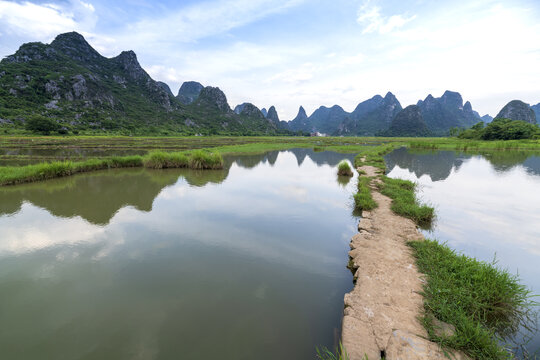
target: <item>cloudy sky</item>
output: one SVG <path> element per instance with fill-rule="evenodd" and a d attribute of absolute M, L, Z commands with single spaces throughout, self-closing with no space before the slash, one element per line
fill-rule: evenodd
<path fill-rule="evenodd" d="M 430 93 L 438 98 L 446 89 L 458 91 L 482 114 L 495 115 L 505 103 L 516 98 L 532 104 L 540 103 L 540 0 L 497 1 L 493 0 L 443 1 L 413 0 L 194 0 L 172 1 L 129 0 L 125 1 L 86 0 L 10 1 L 0 0 L 0 58 L 13 53 L 21 43 L 32 41 L 51 42 L 58 33 L 77 30 L 103 55 L 113 57 L 123 50 L 135 50 L 141 64 L 154 79 L 167 82 L 175 94 L 183 81 L 194 80 L 223 89 L 232 106 L 245 101 L 252 102 L 261 108 L 275 105 L 281 118 L 289 120 L 295 116 L 299 106 L 303 105 L 309 114 L 319 106 L 338 104 L 351 112 L 360 101 L 391 90 L 405 107 Z"/>

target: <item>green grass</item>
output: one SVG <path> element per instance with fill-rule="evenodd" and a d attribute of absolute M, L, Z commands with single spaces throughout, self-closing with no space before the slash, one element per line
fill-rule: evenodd
<path fill-rule="evenodd" d="M 221 154 L 216 152 L 211 153 L 206 151 L 200 150 L 196 150 L 191 153 L 189 159 L 189 167 L 193 169 L 219 169 L 223 168 L 223 159 Z"/>
<path fill-rule="evenodd" d="M 361 176 L 358 179 L 357 189 L 358 189 L 357 193 L 353 195 L 356 210 L 365 210 L 369 211 L 377 207 L 377 204 L 373 198 L 372 195 L 370 186 L 369 186 L 372 179 L 371 177 Z"/>
<path fill-rule="evenodd" d="M 329 349 L 325 347 L 321 348 L 317 347 L 316 350 L 317 358 L 321 360 L 348 360 L 349 358 L 345 348 L 343 347 L 342 343 L 340 343 L 338 348 L 333 352 L 329 350 Z"/>
<path fill-rule="evenodd" d="M 174 152 L 176 153 L 168 153 L 161 151 L 153 151 L 143 158 L 143 163 L 144 167 L 156 169 L 169 168 L 180 168 L 187 167 L 189 163 L 189 157 L 184 153 Z"/>
<path fill-rule="evenodd" d="M 112 168 L 133 167 L 140 167 L 143 163 L 142 157 L 138 156 L 130 156 L 126 157 L 116 157 L 104 159 L 91 159 L 81 162 L 61 161 L 46 163 L 42 163 L 18 167 L 0 167 L 0 185 L 12 185 L 20 183 L 39 181 L 58 177 L 62 177 L 72 175 L 78 173 Z"/>
<path fill-rule="evenodd" d="M 415 189 L 416 185 L 411 181 L 398 179 L 394 179 L 384 176 L 381 177 L 383 182 L 380 187 L 380 192 L 392 199 L 391 209 L 397 214 L 411 219 L 416 222 L 416 224 L 425 229 L 430 228 L 435 216 L 434 207 L 419 203 L 415 195 Z"/>
<path fill-rule="evenodd" d="M 427 149 L 454 150 L 467 151 L 490 150 L 500 151 L 501 150 L 540 150 L 540 140 L 513 140 L 495 141 L 473 140 L 450 138 L 425 138 L 407 142 L 408 146 L 413 149 Z"/>
<path fill-rule="evenodd" d="M 354 175 L 350 165 L 349 166 L 349 162 L 345 160 L 342 160 L 338 165 L 338 175 L 343 176 L 348 176 L 352 177 Z"/>
<path fill-rule="evenodd" d="M 531 299 L 530 293 L 525 286 L 520 284 L 517 277 L 497 267 L 495 262 L 487 263 L 457 253 L 446 246 L 431 240 L 410 242 L 419 270 L 427 276 L 427 281 L 424 286 L 422 294 L 424 298 L 424 311 L 421 319 L 428 332 L 429 338 L 444 347 L 462 351 L 473 359 L 513 359 L 512 355 L 505 346 L 505 339 L 514 334 L 522 326 L 528 327 L 533 319 L 532 308 L 535 304 Z M 456 332 L 451 336 L 437 335 L 432 317 L 455 326 Z"/>
<path fill-rule="evenodd" d="M 188 167 L 194 169 L 219 169 L 223 168 L 223 159 L 220 153 L 197 150 L 192 152 L 175 152 L 171 153 L 161 152 L 152 152 L 144 156 L 137 156 L 113 157 L 101 159 L 90 159 L 78 162 L 64 161 L 60 161 L 23 166 L 19 167 L 15 166 L 4 167 L 0 167 L 0 185 L 12 185 L 22 183 L 38 181 L 54 178 L 68 176 L 79 173 L 105 169 L 135 167 L 144 167 L 156 169 L 169 168 L 177 168 Z"/>
<path fill-rule="evenodd" d="M 364 165 L 371 166 L 377 168 L 383 172 L 386 170 L 386 166 L 384 156 L 399 147 L 404 146 L 404 143 L 400 142 L 393 142 L 395 143 L 384 144 L 377 146 L 369 148 L 357 155 L 354 162 L 355 167 L 359 167 Z M 363 157 L 366 161 L 361 161 Z"/>

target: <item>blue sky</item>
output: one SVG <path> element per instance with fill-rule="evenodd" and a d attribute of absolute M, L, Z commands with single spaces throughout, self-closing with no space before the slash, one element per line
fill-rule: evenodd
<path fill-rule="evenodd" d="M 292 120 L 301 104 L 310 113 L 320 106 L 338 104 L 351 112 L 360 101 L 391 90 L 404 106 L 415 103 L 430 93 L 438 98 L 446 89 L 458 91 L 481 113 L 494 115 L 510 100 L 519 99 L 532 104 L 540 103 L 540 2 L 536 0 L 499 1 L 491 0 L 450 1 L 302 0 L 251 0 L 157 1 L 133 0 L 120 2 L 99 0 L 35 1 L 0 1 L 0 57 L 13 54 L 21 43 L 32 41 L 50 42 L 59 33 L 78 30 L 103 55 L 113 57 L 123 50 L 135 50 L 141 64 L 153 78 L 168 83 L 175 94 L 183 81 L 194 80 L 223 89 L 231 106 L 248 100 L 261 108 L 275 105 L 282 120 Z"/>

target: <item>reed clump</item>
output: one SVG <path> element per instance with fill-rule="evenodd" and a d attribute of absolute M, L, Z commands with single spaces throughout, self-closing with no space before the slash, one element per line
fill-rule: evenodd
<path fill-rule="evenodd" d="M 189 167 L 193 169 L 222 169 L 224 164 L 223 159 L 220 153 L 214 152 L 213 153 L 202 150 L 196 150 L 191 153 L 189 159 Z"/>
<path fill-rule="evenodd" d="M 423 285 L 424 309 L 421 321 L 428 332 L 429 338 L 444 347 L 462 351 L 473 359 L 513 359 L 514 357 L 504 345 L 506 340 L 522 328 L 529 329 L 535 318 L 533 308 L 537 303 L 531 301 L 531 294 L 525 286 L 520 284 L 519 278 L 497 267 L 496 262 L 487 263 L 457 253 L 448 247 L 432 240 L 410 242 L 409 245 L 412 249 L 420 272 L 426 274 L 427 280 Z M 434 319 L 453 325 L 455 329 L 454 334 L 441 334 Z"/>
<path fill-rule="evenodd" d="M 149 168 L 155 169 L 172 168 L 181 168 L 188 167 L 189 163 L 189 158 L 185 153 L 177 152 L 169 153 L 161 151 L 154 151 L 151 152 L 143 158 L 143 163 L 144 167 Z"/>
<path fill-rule="evenodd" d="M 348 161 L 344 160 L 342 160 L 338 165 L 338 175 L 341 176 L 347 176 L 352 177 L 354 174 L 350 165 Z"/>

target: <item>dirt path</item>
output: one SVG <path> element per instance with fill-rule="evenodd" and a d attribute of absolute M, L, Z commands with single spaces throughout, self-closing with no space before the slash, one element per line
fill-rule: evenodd
<path fill-rule="evenodd" d="M 344 297 L 345 306 L 342 330 L 342 340 L 351 360 L 380 359 L 383 355 L 387 360 L 408 359 L 446 359 L 438 345 L 424 339 L 428 335 L 418 319 L 422 308 L 423 299 L 419 293 L 422 287 L 422 275 L 417 270 L 412 253 L 406 242 L 423 238 L 413 221 L 395 214 L 390 210 L 391 199 L 379 193 L 372 182 L 372 194 L 379 207 L 371 212 L 363 212 L 358 234 L 353 237 L 350 244 L 351 249 L 349 253 L 356 269 L 354 276 L 356 283 L 354 289 Z M 376 168 L 369 166 L 359 168 L 366 172 L 366 176 L 377 176 Z"/>

